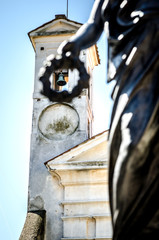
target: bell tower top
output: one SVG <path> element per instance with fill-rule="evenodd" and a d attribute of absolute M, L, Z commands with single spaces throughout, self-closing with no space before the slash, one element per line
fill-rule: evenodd
<path fill-rule="evenodd" d="M 60 36 L 61 35 L 66 35 L 64 36 L 64 40 L 65 40 L 69 38 L 74 34 L 75 34 L 78 29 L 82 26 L 82 24 L 71 20 L 67 18 L 64 14 L 57 14 L 54 19 L 44 24 L 29 32 L 28 34 L 34 49 L 36 52 L 36 48 L 37 42 L 38 44 L 37 38 L 47 37 L 48 38 L 49 36 L 56 37 L 56 35 Z"/>

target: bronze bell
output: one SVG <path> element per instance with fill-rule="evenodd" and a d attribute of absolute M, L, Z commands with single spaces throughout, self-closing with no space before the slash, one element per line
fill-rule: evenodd
<path fill-rule="evenodd" d="M 64 76 L 61 72 L 58 77 L 57 84 L 59 86 L 63 86 L 67 84 L 67 83 L 64 78 Z"/>

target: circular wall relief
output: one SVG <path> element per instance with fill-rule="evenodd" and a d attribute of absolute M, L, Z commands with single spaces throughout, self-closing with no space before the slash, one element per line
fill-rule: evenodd
<path fill-rule="evenodd" d="M 38 126 L 41 133 L 47 138 L 51 140 L 55 139 L 59 140 L 63 139 L 67 136 L 73 134 L 76 130 L 78 126 L 79 122 L 79 118 L 78 114 L 75 109 L 74 109 L 68 105 L 62 104 L 54 104 L 44 109 L 40 116 Z"/>

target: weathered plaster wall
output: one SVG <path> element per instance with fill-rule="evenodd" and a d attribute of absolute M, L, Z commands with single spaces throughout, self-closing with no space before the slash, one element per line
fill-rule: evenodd
<path fill-rule="evenodd" d="M 90 140 L 91 147 L 86 144 L 82 146 L 72 150 L 71 154 L 67 152 L 60 157 L 54 159 L 48 162 L 47 166 L 52 176 L 58 174 L 60 180 L 63 187 L 63 199 L 61 203 L 63 207 L 63 213 L 61 217 L 63 224 L 63 236 L 62 240 L 69 239 L 79 239 L 101 239 L 105 240 L 111 239 L 112 233 L 110 213 L 109 205 L 108 190 L 108 185 L 107 176 L 108 172 L 107 167 L 107 146 L 106 141 L 100 142 L 95 140 L 94 142 Z"/>

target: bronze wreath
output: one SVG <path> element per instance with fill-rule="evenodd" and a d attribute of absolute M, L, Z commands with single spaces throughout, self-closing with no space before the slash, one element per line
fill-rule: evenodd
<path fill-rule="evenodd" d="M 89 79 L 90 77 L 86 70 L 83 62 L 77 57 L 71 55 L 67 53 L 66 55 L 59 55 L 55 57 L 54 56 L 53 54 L 48 57 L 44 63 L 44 66 L 40 69 L 39 78 L 43 85 L 43 89 L 40 93 L 47 97 L 50 101 L 63 102 L 69 102 L 75 97 L 79 96 L 83 89 L 89 87 Z M 51 84 L 49 80 L 50 77 L 53 72 L 63 68 L 72 69 L 70 70 L 77 69 L 79 72 L 79 77 L 78 84 L 73 88 L 72 92 L 69 92 L 65 90 L 60 92 L 56 91 L 51 88 Z"/>

